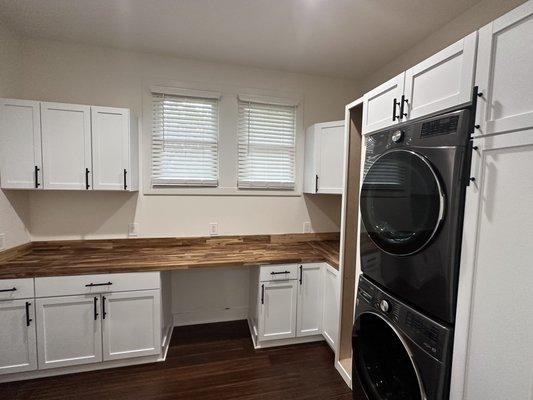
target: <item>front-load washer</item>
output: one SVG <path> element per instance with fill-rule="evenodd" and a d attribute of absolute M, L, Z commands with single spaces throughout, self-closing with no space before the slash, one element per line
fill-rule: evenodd
<path fill-rule="evenodd" d="M 450 371 L 453 329 L 431 319 L 382 290 L 361 275 L 359 282 L 352 340 L 353 351 L 352 366 L 352 379 L 355 389 L 361 389 L 368 400 L 448 400 L 449 392 Z"/>

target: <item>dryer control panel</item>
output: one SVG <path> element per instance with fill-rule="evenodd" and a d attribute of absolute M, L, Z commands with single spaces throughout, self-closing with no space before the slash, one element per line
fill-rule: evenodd
<path fill-rule="evenodd" d="M 357 306 L 360 307 L 360 302 L 364 302 L 368 306 L 372 307 L 373 311 L 387 318 L 393 327 L 403 333 L 405 337 L 413 342 L 433 357 L 441 361 L 445 358 L 450 345 L 453 333 L 453 329 L 437 322 L 427 317 L 394 297 L 389 295 L 367 279 L 361 275 L 358 288 L 357 301 Z"/>

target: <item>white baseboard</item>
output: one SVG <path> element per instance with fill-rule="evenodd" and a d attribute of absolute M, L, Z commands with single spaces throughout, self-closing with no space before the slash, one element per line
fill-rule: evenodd
<path fill-rule="evenodd" d="M 336 369 L 344 380 L 348 387 L 349 386 L 351 390 L 352 388 L 352 381 L 351 374 L 346 371 L 345 369 L 340 362 L 341 361 L 337 361 L 336 363 L 335 361 L 335 367 Z"/>
<path fill-rule="evenodd" d="M 222 309 L 212 309 L 181 313 L 174 313 L 173 316 L 174 326 L 181 326 L 220 322 L 233 321 L 238 320 L 247 319 L 248 315 L 248 307 L 234 307 L 236 308 Z"/>

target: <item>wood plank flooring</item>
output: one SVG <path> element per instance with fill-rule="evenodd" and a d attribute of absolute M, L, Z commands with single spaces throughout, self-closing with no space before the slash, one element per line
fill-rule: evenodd
<path fill-rule="evenodd" d="M 25 381 L 0 384 L 0 399 L 44 399 L 48 400 L 61 399 L 139 399 L 148 400 L 153 399 L 222 400 L 231 399 L 254 400 L 300 400 L 304 399 L 319 400 L 333 399 L 338 400 L 351 400 L 353 395 L 333 366 L 333 353 L 325 342 L 321 342 L 258 350 L 254 351 L 245 320 L 175 328 L 166 362 L 75 374 Z"/>

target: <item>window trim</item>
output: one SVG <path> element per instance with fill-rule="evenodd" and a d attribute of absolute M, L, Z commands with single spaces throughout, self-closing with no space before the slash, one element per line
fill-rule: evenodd
<path fill-rule="evenodd" d="M 143 195 L 154 196 L 170 196 L 174 195 L 193 196 L 280 197 L 301 197 L 303 193 L 304 151 L 305 140 L 304 119 L 304 96 L 298 92 L 257 89 L 225 84 L 172 81 L 164 81 L 151 78 L 143 80 L 142 91 L 142 120 L 140 124 L 141 179 L 140 183 Z M 191 91 L 196 93 L 205 92 L 220 94 L 219 113 L 219 187 L 151 186 L 151 168 L 152 160 L 151 147 L 152 125 L 152 102 L 151 91 L 153 87 L 163 88 L 167 90 Z M 295 152 L 295 186 L 293 190 L 284 190 L 259 188 L 250 190 L 237 187 L 238 155 L 238 134 L 237 130 L 238 116 L 238 95 L 249 96 L 255 99 L 280 99 L 297 103 L 295 134 L 296 143 Z"/>

